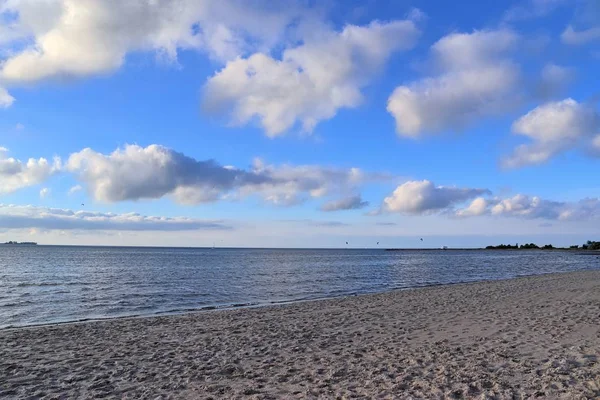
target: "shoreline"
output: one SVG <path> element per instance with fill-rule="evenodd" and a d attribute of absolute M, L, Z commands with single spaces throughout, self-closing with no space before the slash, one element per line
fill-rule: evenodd
<path fill-rule="evenodd" d="M 136 314 L 117 316 L 100 317 L 96 318 L 92 317 L 74 320 L 60 321 L 14 326 L 0 327 L 0 333 L 4 331 L 75 324 L 93 323 L 117 320 L 155 318 L 184 316 L 190 314 L 198 314 L 260 308 L 281 307 L 300 303 L 325 301 L 376 295 L 381 295 L 389 293 L 409 291 L 451 286 L 469 285 L 481 283 L 498 282 L 531 278 L 541 276 L 569 274 L 576 272 L 598 271 L 600 269 L 585 269 L 585 270 L 565 272 L 554 272 L 522 275 L 506 278 L 455 282 L 449 283 L 437 283 L 427 284 L 402 288 L 393 288 L 388 290 L 346 294 L 335 296 L 327 296 L 293 300 L 286 300 L 274 302 L 241 303 L 237 303 L 229 305 L 209 305 L 196 308 L 192 308 L 181 310 L 176 310 L 162 311 L 149 314 Z"/>
<path fill-rule="evenodd" d="M 532 276 L 503 280 L 439 286 L 256 308 L 235 309 L 146 318 L 128 318 L 0 330 L 0 398 L 49 397 L 89 398 L 102 396 L 140 398 L 155 397 L 233 399 L 324 398 L 524 398 L 595 398 L 600 396 L 600 325 L 600 270 Z"/>

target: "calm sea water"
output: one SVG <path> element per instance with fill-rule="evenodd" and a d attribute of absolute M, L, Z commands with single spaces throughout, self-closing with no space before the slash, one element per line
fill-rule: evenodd
<path fill-rule="evenodd" d="M 557 251 L 433 251 L 329 250 L 230 249 L 120 248 L 100 247 L 0 246 L 0 328 L 15 326 L 127 316 L 180 312 L 204 308 L 267 304 L 374 292 L 431 285 L 509 278 L 519 276 L 564 271 L 600 268 L 600 257 Z"/>

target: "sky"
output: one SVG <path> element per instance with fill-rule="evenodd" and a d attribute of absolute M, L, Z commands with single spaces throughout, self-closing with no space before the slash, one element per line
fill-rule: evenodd
<path fill-rule="evenodd" d="M 566 246 L 600 238 L 600 183 L 597 178 L 600 156 L 600 2 L 596 0 L 532 0 L 495 2 L 412 0 L 322 1 L 300 0 L 0 0 L 0 240 L 36 241 L 43 244 L 264 247 L 478 247 L 490 244 L 535 242 Z"/>

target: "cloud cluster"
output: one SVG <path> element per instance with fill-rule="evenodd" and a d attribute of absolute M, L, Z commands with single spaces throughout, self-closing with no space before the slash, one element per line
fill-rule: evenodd
<path fill-rule="evenodd" d="M 71 79 L 109 73 L 118 69 L 125 63 L 128 54 L 141 51 L 154 53 L 161 60 L 176 64 L 179 50 L 192 49 L 207 52 L 212 59 L 223 62 L 257 51 L 268 51 L 285 40 L 287 31 L 304 25 L 300 22 L 313 19 L 312 13 L 299 1 L 294 0 L 281 5 L 265 0 L 135 0 L 129 1 L 107 0 L 10 0 L 0 4 L 0 48 L 9 55 L 0 65 L 0 82 L 6 85 L 29 83 L 47 79 Z M 14 99 L 0 87 L 0 107 L 9 106 Z"/>
<path fill-rule="evenodd" d="M 259 160 L 255 160 L 252 171 L 257 174 L 272 177 L 271 181 L 244 187 L 239 190 L 239 195 L 244 196 L 252 194 L 257 194 L 270 203 L 278 205 L 293 205 L 304 201 L 308 198 L 322 198 L 326 196 L 337 195 L 356 191 L 363 183 L 387 181 L 391 179 L 390 175 L 379 173 L 368 173 L 356 168 L 347 169 L 310 165 L 268 165 Z"/>
<path fill-rule="evenodd" d="M 193 22 L 192 14 L 189 9 L 191 2 L 178 1 L 174 3 L 166 1 L 132 1 L 126 2 L 94 0 L 69 0 L 40 2 L 33 0 L 9 1 L 7 8 L 18 15 L 19 26 L 24 36 L 31 39 L 32 43 L 3 62 L 0 72 L 0 77 L 7 82 L 32 82 L 49 78 L 60 78 L 81 77 L 110 72 L 120 67 L 123 63 L 127 52 L 135 50 L 153 50 L 162 52 L 172 58 L 176 57 L 177 47 L 193 45 L 195 41 L 189 28 Z"/>
<path fill-rule="evenodd" d="M 233 124 L 245 124 L 256 117 L 270 136 L 280 135 L 298 122 L 309 132 L 319 121 L 333 117 L 339 109 L 356 107 L 361 103 L 363 90 L 393 51 L 412 48 L 420 32 L 412 20 L 384 23 L 374 22 L 366 26 L 348 26 L 336 33 L 323 19 L 323 14 L 318 7 L 309 7 L 303 0 L 292 0 L 281 3 L 264 0 L 137 0 L 127 1 L 101 0 L 10 0 L 0 5 L 0 49 L 8 55 L 0 64 L 0 107 L 9 107 L 15 99 L 4 88 L 51 79 L 72 79 L 111 73 L 124 65 L 128 55 L 137 52 L 153 53 L 160 60 L 176 64 L 180 50 L 203 51 L 224 68 L 207 81 L 203 106 L 207 112 L 230 115 Z M 271 53 L 282 51 L 281 59 L 274 58 Z"/>
<path fill-rule="evenodd" d="M 408 181 L 397 187 L 392 194 L 384 199 L 382 211 L 401 213 L 411 215 L 418 215 L 429 214 L 451 208 L 455 205 L 459 204 L 483 194 L 490 194 L 489 190 L 485 189 L 464 188 L 437 186 L 432 182 L 427 180 L 421 181 Z"/>
<path fill-rule="evenodd" d="M 285 49 L 280 60 L 259 52 L 247 58 L 239 58 L 230 62 L 206 83 L 203 107 L 209 113 L 226 113 L 234 125 L 244 125 L 256 118 L 268 135 L 274 137 L 284 133 L 298 123 L 304 131 L 310 132 L 318 122 L 333 117 L 340 108 L 353 108 L 359 105 L 363 98 L 361 89 L 371 81 L 375 73 L 379 71 L 392 52 L 413 47 L 419 34 L 416 24 L 411 19 L 386 23 L 374 22 L 366 26 L 347 25 L 341 32 L 326 31 L 306 39 L 301 46 Z"/>
<path fill-rule="evenodd" d="M 321 211 L 329 212 L 347 210 L 351 210 L 360 209 L 368 206 L 369 202 L 363 200 L 360 195 L 355 195 L 353 196 L 347 197 L 327 202 L 320 207 Z"/>
<path fill-rule="evenodd" d="M 409 215 L 422 215 L 441 214 L 461 218 L 486 216 L 507 217 L 526 219 L 566 220 L 586 220 L 600 218 L 600 198 L 588 198 L 575 202 L 563 202 L 544 199 L 539 197 L 520 194 L 505 198 L 494 196 L 489 189 L 464 188 L 435 186 L 431 181 L 423 181 L 409 181 L 397 187 L 391 195 L 385 198 L 381 208 L 381 212 L 398 213 Z"/>
<path fill-rule="evenodd" d="M 64 165 L 57 159 L 52 165 L 43 159 L 31 159 L 25 164 L 13 158 L 0 157 L 0 194 L 9 193 L 20 188 L 41 183 L 57 172 L 72 172 L 81 184 L 70 189 L 70 194 L 85 188 L 94 200 L 106 202 L 132 201 L 170 196 L 180 203 L 191 204 L 227 199 L 232 200 L 255 196 L 275 205 L 290 205 L 300 203 L 311 198 L 334 198 L 322 204 L 321 210 L 326 212 L 364 208 L 369 204 L 359 195 L 346 195 L 355 192 L 365 183 L 390 180 L 390 175 L 367 173 L 355 168 L 341 169 L 310 165 L 270 165 L 258 160 L 247 170 L 221 165 L 212 160 L 199 161 L 159 145 L 144 147 L 129 145 L 105 155 L 88 148 L 72 154 Z M 600 199 L 590 198 L 575 202 L 559 202 L 520 194 L 506 198 L 494 197 L 489 189 L 447 186 L 437 186 L 430 180 L 404 182 L 384 199 L 380 209 L 369 214 L 396 213 L 408 215 L 423 215 L 440 214 L 458 217 L 491 216 L 555 220 L 587 220 L 600 217 Z M 223 228 L 222 224 L 188 219 L 147 217 L 136 214 L 108 214 L 18 206 L 4 206 L 0 211 L 0 228 L 31 227 L 50 229 L 100 229 L 143 230 L 147 229 L 176 230 L 212 228 Z M 565 139 L 561 126 L 578 127 L 573 121 L 562 124 L 542 114 L 524 121 L 523 125 L 543 123 L 557 129 L 546 134 L 559 141 Z M 48 196 L 50 188 L 41 188 L 40 198 Z M 578 140 L 581 133 L 576 132 L 573 137 Z M 7 149 L 0 149 L 0 153 L 5 154 Z M 599 142 L 598 135 L 593 140 Z"/>
<path fill-rule="evenodd" d="M 95 230 L 148 231 L 172 231 L 209 230 L 223 230 L 233 229 L 222 221 L 215 221 L 178 217 L 164 217 L 146 216 L 135 213 L 119 214 L 93 212 L 30 206 L 4 205 L 0 204 L 0 229 L 25 229 L 32 228 L 52 230 Z"/>
<path fill-rule="evenodd" d="M 0 148 L 0 194 L 10 193 L 22 188 L 43 183 L 51 176 L 58 173 L 71 173 L 79 183 L 69 190 L 69 195 L 85 189 L 94 200 L 109 203 L 170 197 L 180 204 L 197 204 L 229 199 L 234 200 L 256 195 L 271 204 L 286 206 L 302 203 L 308 199 L 342 195 L 356 191 L 364 183 L 390 180 L 391 176 L 385 174 L 367 173 L 357 168 L 346 169 L 312 165 L 270 165 L 257 158 L 249 169 L 243 169 L 221 165 L 213 160 L 198 160 L 157 144 L 144 147 L 136 145 L 128 145 L 106 155 L 89 148 L 71 154 L 63 165 L 58 157 L 52 165 L 45 159 L 30 159 L 26 164 L 17 159 L 5 157 L 6 149 Z M 367 203 L 358 197 L 334 201 L 325 205 L 325 209 L 344 208 L 348 209 L 364 207 Z M 49 194 L 49 189 L 42 189 L 39 195 L 43 198 Z"/>
<path fill-rule="evenodd" d="M 564 220 L 586 220 L 600 218 L 600 199 L 596 198 L 588 198 L 575 202 L 561 202 L 548 200 L 535 196 L 529 196 L 521 194 L 515 196 L 503 199 L 499 198 L 492 198 L 488 199 L 480 198 L 475 199 L 468 207 L 456 211 L 456 216 L 463 217 L 480 216 L 485 215 L 531 219 Z"/>
<path fill-rule="evenodd" d="M 26 162 L 7 156 L 8 149 L 0 147 L 0 195 L 10 193 L 23 188 L 39 184 L 45 181 L 51 176 L 59 171 L 61 167 L 59 158 L 51 162 L 44 158 L 35 159 L 31 158 Z"/>
<path fill-rule="evenodd" d="M 479 118 L 503 112 L 513 106 L 517 100 L 520 75 L 519 68 L 508 56 L 510 51 L 515 48 L 519 37 L 510 30 L 489 30 L 470 33 L 453 33 L 442 38 L 431 47 L 432 63 L 440 74 L 397 87 L 389 98 L 387 110 L 396 119 L 396 130 L 400 136 L 418 137 L 424 134 L 436 133 L 448 129 L 461 130 Z"/>
<path fill-rule="evenodd" d="M 544 200 L 536 196 L 531 197 L 519 194 L 512 197 L 500 200 L 490 202 L 490 211 L 492 215 L 531 218 L 556 219 L 561 219 L 562 215 L 561 209 L 565 203 Z"/>
<path fill-rule="evenodd" d="M 30 82 L 49 78 L 80 77 L 110 72 L 122 66 L 128 53 L 136 51 L 152 51 L 171 61 L 176 61 L 178 50 L 191 48 L 206 50 L 215 58 L 226 61 L 255 48 L 268 48 L 281 39 L 282 32 L 301 11 L 294 1 L 287 7 L 272 7 L 265 1 L 219 0 L 135 0 L 131 1 L 99 0 L 50 0 L 42 2 L 35 0 L 11 0 L 3 6 L 2 11 L 12 13 L 18 17 L 5 29 L 12 33 L 14 39 L 26 39 L 30 43 L 3 62 L 0 77 L 10 82 Z"/>
<path fill-rule="evenodd" d="M 151 145 L 145 148 L 137 145 L 128 145 L 109 154 L 102 154 L 88 148 L 71 155 L 66 164 L 66 170 L 75 174 L 77 179 L 86 186 L 89 193 L 96 200 L 104 202 L 115 202 L 127 200 L 157 199 L 169 195 L 181 204 L 195 204 L 227 198 L 233 199 L 256 194 L 271 204 L 288 205 L 299 203 L 308 198 L 319 198 L 327 195 L 351 191 L 364 182 L 373 180 L 386 179 L 386 175 L 367 174 L 356 168 L 346 169 L 339 169 L 316 166 L 269 165 L 257 159 L 251 169 L 244 170 L 228 166 L 223 166 L 212 160 L 199 161 L 159 145 Z"/>
<path fill-rule="evenodd" d="M 198 203 L 215 200 L 221 193 L 246 184 L 259 183 L 269 178 L 233 168 L 224 167 L 211 160 L 199 161 L 159 145 L 152 145 L 145 148 L 135 145 L 128 145 L 107 155 L 95 151 L 89 148 L 70 155 L 66 165 L 67 170 L 76 174 L 78 179 L 85 184 L 94 199 L 104 202 L 114 202 L 126 200 L 154 199 L 169 195 L 184 203 Z M 195 195 L 189 194 L 192 189 Z"/>
<path fill-rule="evenodd" d="M 505 167 L 513 168 L 544 163 L 554 156 L 562 152 L 581 146 L 594 151 L 600 151 L 600 113 L 594 105 L 579 103 L 573 99 L 569 98 L 561 101 L 549 102 L 537 107 L 513 123 L 512 129 L 513 133 L 527 137 L 532 143 L 518 146 L 511 155 L 502 162 Z"/>

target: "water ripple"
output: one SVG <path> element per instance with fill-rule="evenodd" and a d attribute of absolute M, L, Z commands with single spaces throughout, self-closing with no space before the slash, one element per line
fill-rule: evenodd
<path fill-rule="evenodd" d="M 181 249 L 66 247 L 53 246 L 17 247 L 0 247 L 0 327 L 31 325 L 116 317 L 179 313 L 195 310 L 209 310 L 275 304 L 409 288 L 508 278 L 555 272 L 600 268 L 600 258 L 571 252 L 545 251 L 504 252 L 500 251 L 413 251 L 351 250 Z"/>

